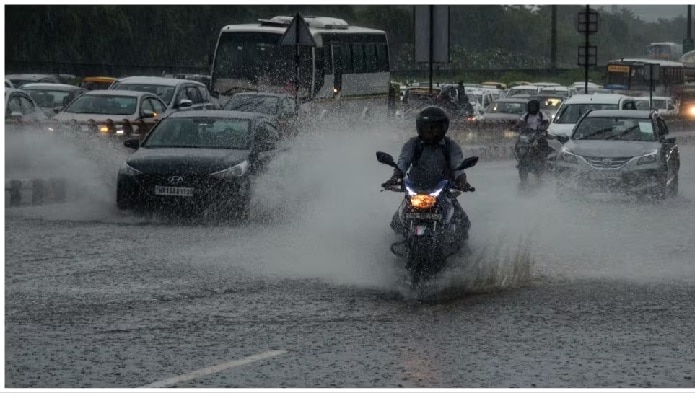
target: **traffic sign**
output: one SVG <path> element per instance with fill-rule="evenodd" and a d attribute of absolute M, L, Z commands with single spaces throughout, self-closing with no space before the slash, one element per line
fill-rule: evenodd
<path fill-rule="evenodd" d="M 315 47 L 316 45 L 308 25 L 302 16 L 298 12 L 281 38 L 279 44 L 285 46 L 298 46 L 298 45 Z"/>

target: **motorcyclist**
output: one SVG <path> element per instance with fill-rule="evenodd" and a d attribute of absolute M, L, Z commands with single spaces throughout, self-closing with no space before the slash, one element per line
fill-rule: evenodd
<path fill-rule="evenodd" d="M 381 186 L 400 185 L 406 173 L 415 186 L 431 187 L 437 184 L 442 177 L 454 182 L 452 188 L 467 192 L 471 187 L 463 170 L 455 170 L 463 161 L 463 153 L 460 146 L 454 141 L 445 136 L 449 126 L 449 116 L 443 109 L 437 106 L 427 106 L 418 113 L 416 121 L 417 136 L 410 139 L 403 145 L 397 164 L 398 168 L 394 169 L 394 174 Z M 458 214 L 461 218 L 461 224 L 466 231 L 470 225 L 468 217 L 456 199 L 445 196 L 445 200 L 452 204 L 455 210 L 454 215 Z M 396 230 L 401 222 L 397 210 L 392 225 Z"/>
<path fill-rule="evenodd" d="M 514 127 L 516 129 L 520 129 L 527 128 L 532 130 L 536 130 L 540 127 L 548 124 L 548 120 L 540 110 L 540 102 L 535 99 L 530 99 L 527 104 L 527 110 L 516 123 Z M 538 139 L 539 148 L 543 154 L 547 154 L 549 151 L 549 147 L 547 139 L 544 133 Z"/>
<path fill-rule="evenodd" d="M 544 114 L 540 110 L 540 102 L 535 99 L 530 99 L 527 104 L 527 112 L 522 115 L 520 119 L 516 122 L 515 128 L 520 128 L 527 127 L 534 130 L 541 126 L 542 122 L 547 119 Z"/>

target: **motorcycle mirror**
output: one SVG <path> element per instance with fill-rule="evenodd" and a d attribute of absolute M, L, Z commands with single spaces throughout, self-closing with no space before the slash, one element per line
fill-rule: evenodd
<path fill-rule="evenodd" d="M 393 158 L 390 154 L 384 153 L 386 152 L 377 151 L 376 153 L 377 161 L 380 163 L 388 165 L 393 167 L 397 167 L 397 166 Z"/>
<path fill-rule="evenodd" d="M 465 159 L 457 169 L 457 170 L 461 170 L 472 167 L 476 165 L 480 157 L 476 156 L 472 156 Z"/>

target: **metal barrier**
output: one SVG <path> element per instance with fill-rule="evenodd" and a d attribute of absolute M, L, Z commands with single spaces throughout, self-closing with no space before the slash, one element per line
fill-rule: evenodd
<path fill-rule="evenodd" d="M 82 133 L 98 135 L 104 137 L 118 138 L 122 139 L 139 137 L 142 138 L 149 132 L 156 122 L 146 122 L 143 120 L 136 120 L 132 121 L 127 119 L 117 120 L 108 119 L 104 120 L 98 120 L 92 119 L 85 121 L 59 121 L 50 119 L 42 121 L 14 120 L 6 120 L 6 128 L 10 133 L 14 132 L 18 132 L 24 129 L 33 129 L 50 133 Z"/>
<path fill-rule="evenodd" d="M 6 181 L 5 189 L 6 193 L 5 198 L 5 207 L 30 206 L 34 206 L 52 203 L 57 203 L 64 202 L 66 199 L 67 186 L 65 178 L 52 178 L 48 179 L 15 179 Z"/>

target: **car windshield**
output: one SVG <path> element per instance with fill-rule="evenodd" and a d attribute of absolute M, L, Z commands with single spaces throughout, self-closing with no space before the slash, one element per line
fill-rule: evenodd
<path fill-rule="evenodd" d="M 80 87 L 89 90 L 107 89 L 111 86 L 112 82 L 96 82 L 85 81 L 81 82 Z"/>
<path fill-rule="evenodd" d="M 634 141 L 656 141 L 656 136 L 650 119 L 636 118 L 594 117 L 588 117 L 583 119 L 576 129 L 572 136 L 572 140 L 611 140 Z"/>
<path fill-rule="evenodd" d="M 277 115 L 279 107 L 278 108 L 279 98 L 275 96 L 260 95 L 250 94 L 252 95 L 236 94 L 230 98 L 230 100 L 225 104 L 224 109 L 228 110 L 250 112 L 257 112 L 269 115 Z"/>
<path fill-rule="evenodd" d="M 575 124 L 584 113 L 589 110 L 618 110 L 618 104 L 594 104 L 567 104 L 559 110 L 554 123 L 567 124 Z"/>
<path fill-rule="evenodd" d="M 131 115 L 135 114 L 137 107 L 137 97 L 113 95 L 92 95 L 86 94 L 79 97 L 68 106 L 64 111 L 72 113 L 91 114 L 116 115 Z"/>
<path fill-rule="evenodd" d="M 68 100 L 71 93 L 70 91 L 47 90 L 43 89 L 24 89 L 31 97 L 35 101 L 39 107 L 47 108 L 51 108 L 60 106 L 61 107 L 65 105 L 65 101 Z"/>
<path fill-rule="evenodd" d="M 248 149 L 250 145 L 250 120 L 235 118 L 189 117 L 185 118 L 170 118 L 162 120 L 152 131 L 142 146 L 146 148 L 200 148 L 223 149 Z"/>
<path fill-rule="evenodd" d="M 486 113 L 508 113 L 521 115 L 525 112 L 526 108 L 526 102 L 501 102 L 494 102 L 486 109 Z"/>
<path fill-rule="evenodd" d="M 112 89 L 133 91 L 144 92 L 152 93 L 158 96 L 162 99 L 165 104 L 169 104 L 174 94 L 175 88 L 174 86 L 161 85 L 153 84 L 130 84 L 116 83 Z"/>

